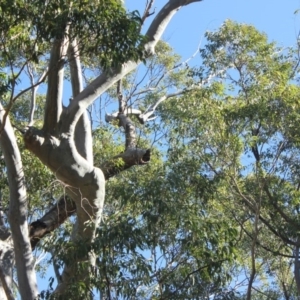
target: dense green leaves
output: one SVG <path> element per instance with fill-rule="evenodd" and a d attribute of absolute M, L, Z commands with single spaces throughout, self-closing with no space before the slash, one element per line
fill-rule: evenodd
<path fill-rule="evenodd" d="M 138 60 L 142 54 L 139 46 L 144 39 L 140 34 L 141 19 L 137 11 L 128 14 L 119 0 L 94 1 L 55 1 L 41 2 L 40 0 L 34 1 L 2 1 L 0 7 L 0 15 L 1 19 L 0 32 L 1 39 L 0 43 L 1 59 L 0 65 L 4 67 L 19 59 L 21 61 L 24 59 L 36 62 L 45 55 L 50 42 L 54 39 L 61 39 L 67 31 L 71 39 L 75 37 L 79 39 L 80 43 L 81 53 L 91 54 L 99 56 L 101 65 L 105 67 L 112 65 L 116 66 L 128 59 Z M 71 32 L 67 28 L 72 28 Z"/>
<path fill-rule="evenodd" d="M 218 182 L 214 199 L 208 200 L 208 207 L 214 210 L 218 209 L 231 219 L 234 225 L 240 227 L 240 232 L 245 234 L 241 240 L 238 256 L 242 259 L 240 267 L 245 267 L 247 275 L 253 273 L 256 280 L 268 281 L 258 289 L 266 295 L 278 300 L 285 293 L 284 286 L 291 285 L 290 295 L 296 295 L 296 286 L 291 282 L 293 275 L 290 265 L 293 261 L 293 248 L 298 238 L 299 218 L 298 196 L 299 190 L 298 168 L 299 148 L 298 136 L 299 128 L 299 88 L 296 83 L 298 68 L 297 58 L 292 50 L 280 49 L 273 43 L 269 43 L 265 34 L 261 34 L 252 26 L 226 21 L 218 31 L 206 33 L 207 43 L 201 51 L 204 65 L 189 73 L 196 81 L 205 82 L 206 77 L 213 77 L 209 85 L 204 85 L 202 89 L 166 103 L 162 112 L 163 119 L 170 124 L 170 148 L 168 154 L 173 163 L 183 157 L 189 157 L 199 172 Z M 268 285 L 274 279 L 276 283 L 274 288 Z M 261 298 L 261 294 L 253 292 L 253 297 Z M 252 258 L 248 264 L 244 257 Z M 192 127 L 190 119 L 193 119 Z"/>
<path fill-rule="evenodd" d="M 197 68 L 178 67 L 180 59 L 167 43 L 159 43 L 156 50 L 157 56 L 146 60 L 147 73 L 142 80 L 132 73 L 123 80 L 123 93 L 130 107 L 144 110 L 170 91 L 183 91 L 160 104 L 155 122 L 142 126 L 133 120 L 138 132 L 138 147 L 151 148 L 151 164 L 142 167 L 136 166 L 107 181 L 107 193 L 102 222 L 92 247 L 68 241 L 72 219 L 42 241 L 37 252 L 44 249 L 52 253 L 50 261 L 60 268 L 66 263 L 71 263 L 93 249 L 96 259 L 95 267 L 90 273 L 90 282 L 75 283 L 70 288 L 70 297 L 75 299 L 98 292 L 106 299 L 245 299 L 247 289 L 252 289 L 248 281 L 240 288 L 241 282 L 236 282 L 239 275 L 249 278 L 253 275 L 255 288 L 250 299 L 283 299 L 286 285 L 290 287 L 288 293 L 291 298 L 298 296 L 292 268 L 295 248 L 299 239 L 299 227 L 300 113 L 297 55 L 293 49 L 282 49 L 252 26 L 237 23 L 227 20 L 218 31 L 206 33 L 207 44 L 200 51 L 203 64 Z M 37 76 L 42 72 L 36 63 L 46 64 L 51 40 L 60 39 L 67 31 L 69 36 L 78 38 L 87 82 L 101 69 L 111 66 L 118 66 L 128 59 L 138 60 L 142 57 L 141 46 L 145 38 L 140 34 L 141 18 L 137 12 L 127 13 L 119 1 L 76 1 L 71 4 L 64 1 L 19 1 L 0 2 L 0 95 L 5 105 L 10 103 L 26 63 L 30 61 Z M 64 186 L 55 180 L 44 166 L 22 149 L 29 196 L 30 218 L 39 218 L 64 190 Z M 99 166 L 124 150 L 122 133 L 117 126 L 104 127 L 102 117 L 95 121 L 97 112 L 91 111 L 94 124 L 102 126 L 93 129 L 95 163 Z M 30 108 L 30 93 L 23 93 L 11 110 L 12 121 L 17 127 L 27 121 Z M 0 185 L 4 210 L 7 205 L 7 181 L 4 164 L 1 160 Z M 103 103 L 110 103 L 114 110 L 117 94 L 115 90 L 111 90 L 94 106 L 103 110 Z M 37 96 L 36 113 L 37 123 L 42 117 L 44 95 Z M 78 264 L 78 272 L 85 268 L 83 262 Z"/>

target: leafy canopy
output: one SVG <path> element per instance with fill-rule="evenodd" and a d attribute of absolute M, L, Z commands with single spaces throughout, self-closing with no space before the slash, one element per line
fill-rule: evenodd
<path fill-rule="evenodd" d="M 138 60 L 142 54 L 140 45 L 144 38 L 140 35 L 141 19 L 138 12 L 127 13 L 120 0 L 91 1 L 81 0 L 71 2 L 58 0 L 52 1 L 43 1 L 37 0 L 29 1 L 23 0 L 13 1 L 5 0 L 0 2 L 0 16 L 1 20 L 0 29 L 0 48 L 1 56 L 0 66 L 4 67 L 9 63 L 18 59 L 23 60 L 29 60 L 37 62 L 42 56 L 46 55 L 51 41 L 61 38 L 69 27 L 73 29 L 69 33 L 70 38 L 79 38 L 81 53 L 98 53 L 100 60 L 102 67 L 116 66 L 124 62 L 129 59 Z"/>

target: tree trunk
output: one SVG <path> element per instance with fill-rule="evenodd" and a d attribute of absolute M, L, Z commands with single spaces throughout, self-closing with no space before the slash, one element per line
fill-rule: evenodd
<path fill-rule="evenodd" d="M 100 221 L 103 209 L 105 189 L 105 176 L 101 170 L 93 165 L 90 141 L 90 130 L 87 119 L 84 115 L 88 106 L 99 96 L 119 80 L 137 67 L 140 62 L 129 61 L 116 68 L 105 71 L 85 88 L 81 92 L 81 84 L 79 58 L 75 40 L 69 43 L 67 37 L 59 41 L 54 41 L 49 64 L 48 83 L 44 124 L 43 130 L 29 128 L 24 135 L 25 146 L 47 166 L 48 166 L 65 187 L 69 197 L 75 202 L 77 219 L 72 236 L 72 242 L 78 242 L 89 247 L 95 237 L 95 233 Z M 154 54 L 154 49 L 169 22 L 180 7 L 201 0 L 170 0 L 162 9 L 152 23 L 147 33 L 148 41 L 145 45 L 145 57 Z M 120 114 L 119 118 L 126 131 L 126 151 L 115 158 L 125 161 L 126 168 L 132 165 L 148 163 L 150 156 L 150 150 L 136 149 L 135 131 L 128 116 Z M 93 253 L 87 251 L 87 253 L 71 262 L 65 262 L 65 267 L 62 276 L 62 282 L 56 290 L 56 294 L 63 294 L 71 281 L 74 277 L 74 273 L 78 262 L 86 261 L 92 267 L 95 259 Z M 74 98 L 66 109 L 62 110 L 63 61 L 66 54 L 66 47 L 70 45 L 68 52 L 71 74 L 71 78 Z M 104 165 L 104 171 L 108 174 L 119 172 L 112 164 Z M 75 281 L 88 280 L 87 270 L 75 277 Z M 64 213 L 62 220 L 69 214 Z"/>
<path fill-rule="evenodd" d="M 9 211 L 8 218 L 10 225 L 14 249 L 19 289 L 22 299 L 36 299 L 38 294 L 34 266 L 34 262 L 29 237 L 27 219 L 27 200 L 25 182 L 21 158 L 12 126 L 8 117 L 5 122 L 7 123 L 3 124 L 4 109 L 0 104 L 0 125 L 3 126 L 3 131 L 0 137 L 0 143 L 7 169 L 8 180 L 9 184 L 10 196 Z"/>

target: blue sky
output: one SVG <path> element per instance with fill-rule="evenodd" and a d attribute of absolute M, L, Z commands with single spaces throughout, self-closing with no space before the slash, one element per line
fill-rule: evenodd
<path fill-rule="evenodd" d="M 204 45 L 203 37 L 206 30 L 214 31 L 227 19 L 231 19 L 239 22 L 251 24 L 260 30 L 265 32 L 271 40 L 277 41 L 280 46 L 291 46 L 295 44 L 298 33 L 300 29 L 300 14 L 294 14 L 295 10 L 300 9 L 300 0 L 219 0 L 204 0 L 201 2 L 194 3 L 182 8 L 174 17 L 168 27 L 164 35 L 164 39 L 185 59 L 189 58 L 196 50 L 201 40 Z M 142 14 L 146 0 L 142 0 L 125 0 L 126 6 L 129 10 L 139 10 Z M 164 0 L 156 0 L 154 5 L 156 13 L 167 2 Z M 153 20 L 154 14 L 149 20 Z"/>

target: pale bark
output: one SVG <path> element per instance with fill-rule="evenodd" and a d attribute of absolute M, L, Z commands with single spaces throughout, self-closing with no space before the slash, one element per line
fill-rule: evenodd
<path fill-rule="evenodd" d="M 129 61 L 118 68 L 107 70 L 77 95 L 79 89 L 75 89 L 76 81 L 80 89 L 80 67 L 79 60 L 76 56 L 76 48 L 73 43 L 69 49 L 69 54 L 74 98 L 70 103 L 67 109 L 61 114 L 61 101 L 63 77 L 63 63 L 62 58 L 65 54 L 66 41 L 55 41 L 51 55 L 49 67 L 49 76 L 45 115 L 45 123 L 42 131 L 34 128 L 29 128 L 24 135 L 25 146 L 40 159 L 57 177 L 65 185 L 67 193 L 73 200 L 76 206 L 77 222 L 73 232 L 72 239 L 89 245 L 93 240 L 101 218 L 104 201 L 105 187 L 105 178 L 102 171 L 94 166 L 87 151 L 87 143 L 88 131 L 85 127 L 87 122 L 78 123 L 80 119 L 90 104 L 116 82 L 136 68 L 139 62 Z M 147 33 L 148 41 L 145 46 L 145 57 L 154 54 L 154 48 L 172 17 L 180 7 L 200 0 L 170 0 L 162 9 L 152 23 Z M 126 133 L 126 151 L 115 158 L 124 160 L 126 165 L 143 164 L 148 162 L 150 158 L 150 150 L 136 149 L 135 129 L 128 116 L 121 113 L 118 117 Z M 77 262 L 74 261 L 72 265 L 66 264 L 62 276 L 62 282 L 55 291 L 59 294 L 63 294 L 73 276 Z M 88 262 L 92 267 L 94 260 L 93 254 L 91 252 L 78 260 Z M 76 277 L 76 280 L 89 280 L 86 272 L 80 278 Z M 84 144 L 82 149 L 80 143 Z"/>
<path fill-rule="evenodd" d="M 52 134 L 57 134 L 59 128 L 58 127 L 62 111 L 62 97 L 63 89 L 64 71 L 65 57 L 67 52 L 68 44 L 68 38 L 62 38 L 64 39 L 55 40 L 51 51 L 50 58 L 48 76 L 48 87 L 47 91 L 45 111 L 44 118 L 44 130 Z"/>
<path fill-rule="evenodd" d="M 60 140 L 54 137 L 48 135 L 44 135 L 43 132 L 31 128 L 25 133 L 24 140 L 27 148 L 31 151 L 46 165 L 47 165 L 66 186 L 66 190 L 75 203 L 77 216 L 76 229 L 72 239 L 86 243 L 87 245 L 92 242 L 95 236 L 95 231 L 99 224 L 103 207 L 105 187 L 105 180 L 102 171 L 92 165 L 78 153 L 73 138 L 66 136 L 62 136 Z M 62 276 L 63 284 L 56 290 L 60 293 L 63 292 L 68 284 L 68 279 L 72 279 L 73 269 L 77 267 L 75 261 L 72 266 L 66 266 Z M 93 257 L 89 256 L 84 258 L 93 264 Z"/>
<path fill-rule="evenodd" d="M 74 202 L 70 197 L 66 196 L 62 196 L 54 206 L 40 219 L 30 224 L 30 237 L 32 249 L 34 249 L 39 241 L 46 235 L 52 232 L 67 220 L 71 216 L 75 214 L 76 210 L 76 206 Z M 150 160 L 151 152 L 150 154 L 150 149 L 132 149 L 130 148 L 116 156 L 100 165 L 100 169 L 102 170 L 105 180 L 107 180 L 123 171 L 128 169 L 135 165 L 142 165 L 147 164 Z M 121 159 L 122 163 L 118 160 Z"/>
<path fill-rule="evenodd" d="M 76 210 L 75 204 L 71 198 L 66 198 L 66 196 L 62 196 L 56 204 L 40 219 L 30 224 L 30 235 L 32 248 L 34 249 L 39 240 L 49 233 L 56 229 L 61 224 L 70 216 L 74 214 Z M 76 148 L 80 155 L 93 165 L 92 139 L 90 121 L 85 111 L 79 120 L 75 132 L 75 140 Z M 79 53 L 76 40 L 69 43 L 68 55 L 70 70 L 72 91 L 74 97 L 79 94 L 83 87 Z"/>
<path fill-rule="evenodd" d="M 33 86 L 31 90 L 31 98 L 30 111 L 29 118 L 28 122 L 29 126 L 32 126 L 34 121 L 34 113 L 36 106 L 36 97 L 38 86 L 34 86 L 34 78 L 31 66 L 28 63 L 27 70 L 28 68 L 28 72 L 30 79 L 32 87 Z"/>
<path fill-rule="evenodd" d="M 67 117 L 62 131 L 72 133 L 75 129 L 78 120 L 87 107 L 92 104 L 94 100 L 114 84 L 138 66 L 139 62 L 129 61 L 118 68 L 111 69 L 104 72 L 93 81 L 76 97 L 73 100 L 69 106 L 68 111 L 68 119 Z M 202 0 L 170 0 L 160 11 L 151 24 L 146 34 L 148 41 L 145 45 L 145 57 L 155 54 L 155 47 L 172 18 L 181 7 L 195 2 L 199 2 Z"/>
<path fill-rule="evenodd" d="M 75 133 L 75 142 L 77 150 L 86 160 L 93 164 L 93 149 L 92 136 L 91 123 L 88 116 L 87 111 L 85 110 L 79 120 L 76 126 Z M 83 88 L 82 77 L 82 73 L 80 61 L 79 52 L 76 40 L 75 40 L 70 43 L 68 51 L 69 64 L 70 68 L 72 90 L 73 94 L 73 98 L 77 96 L 81 92 Z"/>
<path fill-rule="evenodd" d="M 27 216 L 27 200 L 24 175 L 22 165 L 20 153 L 17 144 L 13 129 L 8 118 L 6 120 L 6 124 L 2 124 L 3 120 L 4 110 L 0 104 L 0 122 L 1 126 L 5 125 L 0 138 L 0 143 L 7 169 L 7 173 L 10 193 L 10 199 L 8 219 L 10 224 L 14 248 L 17 273 L 20 294 L 23 299 L 35 299 L 38 294 L 34 264 L 30 243 L 28 231 Z"/>
<path fill-rule="evenodd" d="M 78 118 L 86 111 L 86 107 L 94 101 L 96 97 L 103 93 L 112 85 L 136 67 L 139 64 L 136 62 L 129 61 L 119 68 L 107 71 L 94 80 L 91 84 L 75 97 L 71 102 L 67 110 L 67 114 L 62 121 L 65 125 L 62 129 L 67 133 L 65 136 L 70 142 L 71 137 L 77 125 Z M 25 136 L 25 143 L 28 149 L 32 151 L 61 178 L 59 174 L 62 169 L 66 173 L 67 168 L 63 167 L 66 163 L 65 159 L 61 165 L 61 157 L 67 157 L 64 150 L 57 151 L 60 158 L 58 163 L 53 162 L 54 157 L 51 158 L 51 148 L 61 148 L 61 142 L 53 137 L 44 138 L 44 133 L 30 129 Z M 171 18 L 181 6 L 189 4 L 193 2 L 199 2 L 199 0 L 188 1 L 178 0 L 171 0 L 163 8 L 153 22 L 148 31 L 148 43 L 144 46 L 148 56 L 154 53 L 154 47 L 158 41 Z M 131 150 L 127 150 L 115 158 L 122 158 L 124 163 L 121 167 L 117 167 L 113 160 L 106 163 L 102 166 L 107 178 L 114 176 L 118 172 L 135 164 L 143 164 L 148 162 L 150 158 L 150 151 L 141 149 Z M 78 63 L 74 73 L 79 73 Z M 76 49 L 73 47 L 72 52 L 76 54 Z M 43 144 L 43 150 L 38 146 Z M 66 174 L 61 177 L 67 178 Z M 151 48 L 153 51 L 148 52 Z M 68 164 L 73 160 L 71 159 Z M 63 182 L 69 182 L 67 180 Z"/>
<path fill-rule="evenodd" d="M 14 258 L 14 252 L 12 239 L 10 234 L 6 228 L 2 227 L 0 235 L 0 299 L 6 300 L 4 299 L 12 300 L 14 299 L 12 291 L 13 277 L 13 266 L 15 261 Z"/>
<path fill-rule="evenodd" d="M 47 69 L 43 72 L 37 81 L 38 82 L 34 82 L 34 76 L 32 68 L 28 63 L 27 69 L 28 67 L 28 72 L 30 79 L 32 88 L 31 89 L 31 96 L 30 111 L 28 123 L 28 126 L 32 126 L 34 122 L 34 114 L 36 107 L 36 97 L 38 88 L 40 84 L 41 83 L 43 82 L 47 73 Z"/>

